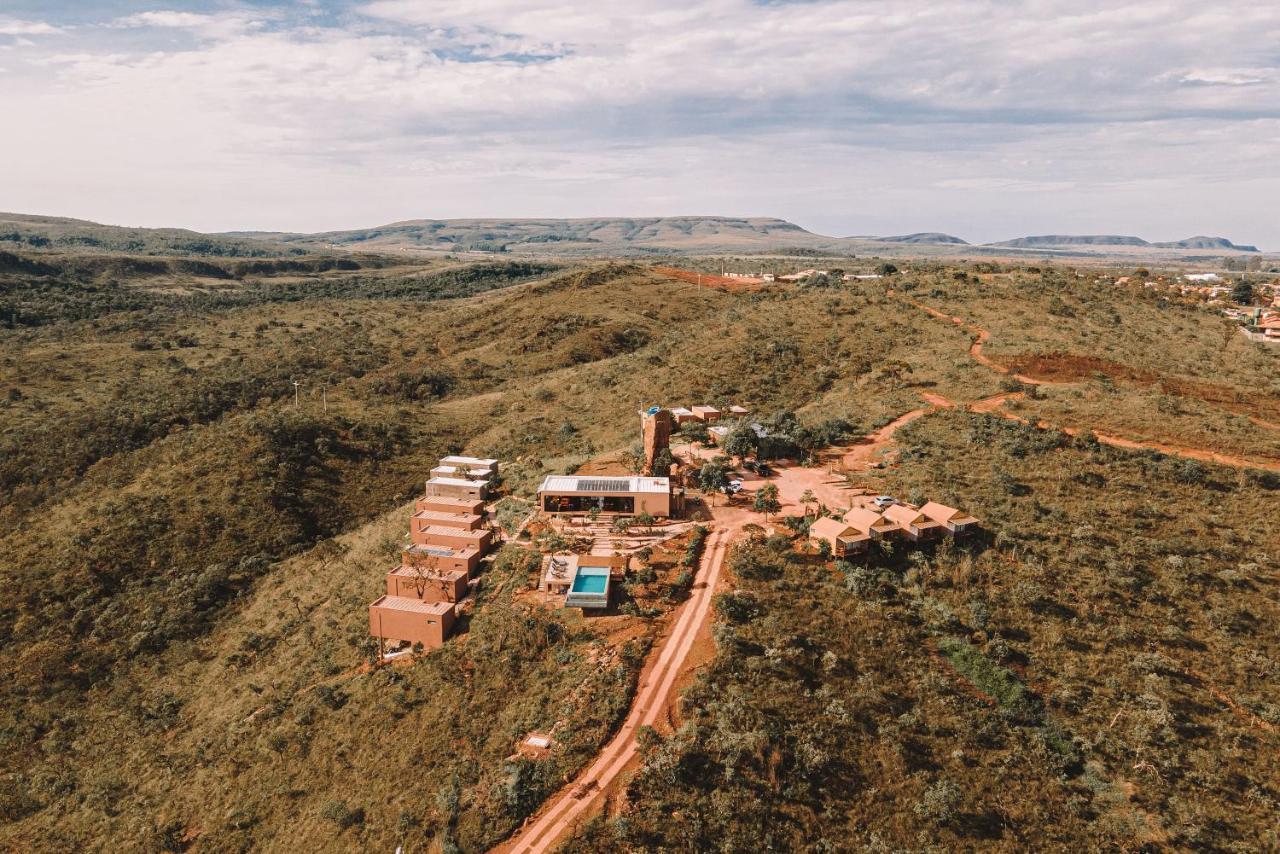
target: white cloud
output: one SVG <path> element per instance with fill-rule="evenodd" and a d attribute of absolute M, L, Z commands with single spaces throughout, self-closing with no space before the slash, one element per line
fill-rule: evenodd
<path fill-rule="evenodd" d="M 0 17 L 0 35 L 13 36 L 27 36 L 50 35 L 59 33 L 60 29 L 46 22 L 40 21 L 29 21 Z"/>
<path fill-rule="evenodd" d="M 1253 86 L 1277 81 L 1280 77 L 1280 68 L 1207 68 L 1189 70 L 1179 77 L 1181 82 L 1191 84 L 1230 86 Z"/>
<path fill-rule="evenodd" d="M 27 209 L 76 210 L 90 204 L 122 211 L 107 218 L 213 227 L 323 228 L 419 215 L 708 212 L 784 214 L 849 232 L 917 230 L 906 218 L 951 218 L 949 228 L 971 238 L 1040 216 L 1040 230 L 1061 231 L 1063 220 L 1111 211 L 1139 217 L 1123 230 L 1173 237 L 1207 210 L 1240 225 L 1239 240 L 1262 241 L 1269 201 L 1280 117 L 1279 6 L 1234 0 L 1209 7 L 1192 0 L 1142 0 L 1119 7 L 1101 0 L 907 0 L 827 0 L 765 4 L 743 0 L 637 0 L 624 4 L 522 0 L 377 0 L 335 23 L 312 7 L 200 14 L 159 8 L 116 19 L 63 50 L 24 52 L 25 86 L 0 89 L 0 110 L 38 116 L 38 129 L 0 169 L 0 186 Z M 1225 187 L 1233 187 L 1233 205 L 1216 201 Z"/>
<path fill-rule="evenodd" d="M 122 28 L 149 28 L 187 30 L 205 37 L 218 38 L 230 37 L 261 26 L 262 22 L 259 18 L 235 13 L 211 14 L 195 13 L 170 10 L 156 10 L 138 13 L 118 19 L 111 26 Z"/>

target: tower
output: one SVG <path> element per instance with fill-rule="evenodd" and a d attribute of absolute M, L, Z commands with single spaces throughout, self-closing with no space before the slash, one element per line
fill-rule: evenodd
<path fill-rule="evenodd" d="M 654 406 L 642 412 L 642 433 L 645 463 L 645 473 L 651 476 L 668 476 L 668 471 L 654 471 L 654 463 L 660 452 L 669 448 L 673 424 L 672 412 L 664 408 Z"/>

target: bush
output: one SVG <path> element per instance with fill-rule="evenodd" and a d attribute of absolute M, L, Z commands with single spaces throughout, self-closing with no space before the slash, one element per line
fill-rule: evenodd
<path fill-rule="evenodd" d="M 927 788 L 913 810 L 918 817 L 932 822 L 938 825 L 947 825 L 955 819 L 956 811 L 963 799 L 962 789 L 951 780 L 944 779 L 937 782 Z"/>
<path fill-rule="evenodd" d="M 365 812 L 363 808 L 351 808 L 344 800 L 334 800 L 328 802 L 322 809 L 322 816 L 344 830 L 364 822 L 365 818 Z"/>
<path fill-rule="evenodd" d="M 980 651 L 965 640 L 948 637 L 939 641 L 939 648 L 959 673 L 970 681 L 975 687 L 995 700 L 1002 709 L 1020 718 L 1030 718 L 1035 716 L 1038 710 L 1033 697 L 1019 679 L 1010 671 L 986 658 Z"/>

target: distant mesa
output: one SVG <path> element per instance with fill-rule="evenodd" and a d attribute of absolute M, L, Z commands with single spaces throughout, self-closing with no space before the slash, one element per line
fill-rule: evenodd
<path fill-rule="evenodd" d="M 1042 247 L 1094 245 L 1099 246 L 1133 246 L 1142 247 L 1152 245 L 1140 237 L 1113 235 L 1040 235 L 1022 237 L 990 244 L 992 246 L 1002 246 L 1016 248 L 1038 248 Z"/>
<path fill-rule="evenodd" d="M 1250 245 L 1238 245 L 1225 238 L 1217 237 L 1197 236 L 1178 241 L 1158 242 L 1149 242 L 1139 237 L 1118 235 L 1041 235 L 1029 236 L 988 244 L 988 246 L 1017 248 L 1039 248 L 1073 246 L 1121 246 L 1182 249 L 1211 249 L 1250 252 L 1258 252 L 1257 247 Z"/>
<path fill-rule="evenodd" d="M 1165 248 L 1210 249 L 1232 250 L 1246 252 L 1257 252 L 1261 251 L 1254 245 L 1238 245 L 1223 237 L 1195 236 L 1186 239 L 1172 242 L 1156 243 L 1151 245 Z"/>
<path fill-rule="evenodd" d="M 937 232 L 923 232 L 903 235 L 876 238 L 882 242 L 912 244 L 966 245 L 970 245 L 968 241 L 952 235 Z"/>
<path fill-rule="evenodd" d="M 499 250 L 550 243 L 560 247 L 661 249 L 668 248 L 762 248 L 773 245 L 824 245 L 832 240 L 815 235 L 786 220 L 765 217 L 747 218 L 704 216 L 676 216 L 644 218 L 406 220 L 370 229 L 283 236 L 287 242 L 322 242 L 345 246 L 398 247 Z"/>

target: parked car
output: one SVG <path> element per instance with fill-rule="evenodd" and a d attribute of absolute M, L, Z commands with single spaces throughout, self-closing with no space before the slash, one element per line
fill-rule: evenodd
<path fill-rule="evenodd" d="M 762 477 L 769 477 L 774 473 L 771 467 L 764 463 L 759 463 L 756 468 L 757 473 Z"/>
<path fill-rule="evenodd" d="M 872 503 L 878 508 L 882 509 L 898 503 L 894 497 L 886 495 L 881 495 L 874 498 Z"/>
<path fill-rule="evenodd" d="M 730 481 L 725 487 L 726 494 L 734 495 L 740 492 L 743 488 L 743 481 L 735 479 Z"/>

